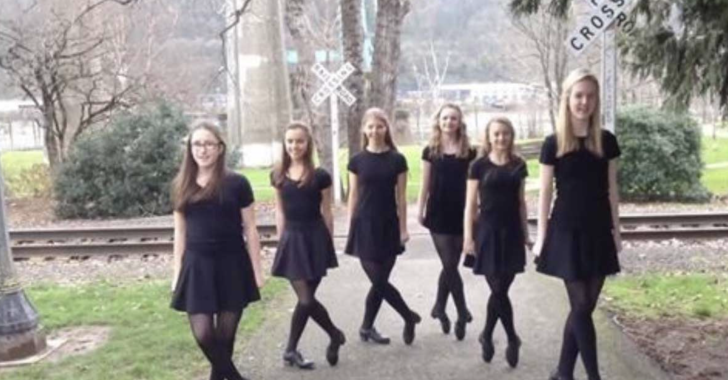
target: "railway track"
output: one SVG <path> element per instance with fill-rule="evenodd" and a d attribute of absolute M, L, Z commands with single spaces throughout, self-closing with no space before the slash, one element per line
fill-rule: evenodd
<path fill-rule="evenodd" d="M 110 256 L 136 254 L 162 254 L 171 252 L 173 245 L 173 226 L 120 226 L 116 227 L 55 228 L 51 229 L 15 229 L 10 231 L 13 256 L 17 259 L 25 259 L 33 257 L 71 257 Z M 620 216 L 623 240 L 662 240 L 671 239 L 700 240 L 728 238 L 728 213 L 682 213 L 678 214 L 651 214 L 645 215 L 629 214 Z M 274 225 L 265 224 L 257 226 L 262 246 L 272 247 L 277 244 Z M 536 219 L 531 216 L 529 223 L 535 227 Z"/>

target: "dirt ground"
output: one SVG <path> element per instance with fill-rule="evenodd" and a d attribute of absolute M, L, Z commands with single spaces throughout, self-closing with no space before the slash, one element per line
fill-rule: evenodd
<path fill-rule="evenodd" d="M 728 320 L 691 320 L 667 318 L 659 319 L 647 319 L 631 318 L 615 313 L 612 318 L 638 345 L 646 354 L 654 359 L 677 380 L 709 380 L 728 379 Z M 109 279 L 116 281 L 143 281 L 151 279 L 167 279 L 171 271 L 170 256 L 156 256 L 115 257 L 110 259 L 66 260 L 32 260 L 17 262 L 16 267 L 21 278 L 27 284 L 42 283 L 78 283 Z M 646 273 L 705 272 L 728 273 L 728 239 L 716 241 L 700 242 L 669 241 L 659 242 L 627 242 L 620 258 L 624 275 Z M 53 216 L 51 200 L 8 200 L 7 205 L 7 214 L 11 228 L 47 227 L 57 225 L 169 224 L 171 217 L 142 218 L 131 220 L 77 221 L 59 221 Z M 622 207 L 622 213 L 645 212 L 657 213 L 675 211 L 725 211 L 728 207 L 727 200 L 723 199 L 707 205 L 652 204 L 646 205 L 627 204 Z M 270 204 L 263 203 L 258 205 L 258 219 L 262 221 L 272 221 Z M 269 262 L 273 255 L 272 250 L 264 253 Z M 535 206 L 535 200 L 529 199 L 529 204 Z"/>

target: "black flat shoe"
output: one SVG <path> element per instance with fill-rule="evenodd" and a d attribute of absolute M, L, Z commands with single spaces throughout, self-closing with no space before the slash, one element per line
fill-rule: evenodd
<path fill-rule="evenodd" d="M 466 312 L 464 316 L 458 318 L 455 324 L 455 335 L 458 341 L 462 341 L 466 334 L 466 324 L 472 321 L 472 316 L 470 312 Z"/>
<path fill-rule="evenodd" d="M 380 333 L 373 327 L 369 329 L 363 329 L 365 328 L 360 329 L 359 334 L 362 341 L 366 342 L 370 340 L 374 343 L 381 344 L 385 345 L 390 343 L 390 338 L 385 336 L 380 335 Z"/>
<path fill-rule="evenodd" d="M 301 369 L 308 369 L 306 370 L 314 369 L 315 365 L 314 362 L 304 359 L 302 355 L 299 351 L 288 351 L 284 353 L 283 358 L 284 362 L 289 366 L 293 366 L 297 367 Z"/>
<path fill-rule="evenodd" d="M 450 333 L 451 327 L 451 322 L 447 315 L 445 311 L 437 307 L 437 305 L 432 309 L 431 316 L 434 319 L 438 319 L 440 323 L 442 331 L 446 335 Z"/>
<path fill-rule="evenodd" d="M 421 322 L 421 317 L 417 313 L 412 311 L 409 319 L 405 322 L 405 326 L 403 332 L 403 340 L 406 345 L 411 345 L 414 340 L 415 336 L 415 325 Z"/>
<path fill-rule="evenodd" d="M 492 340 L 486 340 L 483 333 L 481 333 L 478 338 L 479 343 L 481 344 L 482 354 L 482 358 L 485 363 L 490 363 L 494 355 L 495 351 L 494 345 Z"/>
<path fill-rule="evenodd" d="M 509 341 L 508 345 L 506 349 L 505 356 L 508 363 L 511 368 L 515 368 L 518 364 L 519 358 L 519 351 L 521 344 L 521 340 L 517 337 L 515 341 Z"/>
<path fill-rule="evenodd" d="M 346 340 L 344 333 L 339 329 L 336 337 L 332 339 L 326 351 L 326 357 L 327 361 L 331 366 L 335 366 L 338 362 L 339 356 L 339 348 L 345 344 Z"/>

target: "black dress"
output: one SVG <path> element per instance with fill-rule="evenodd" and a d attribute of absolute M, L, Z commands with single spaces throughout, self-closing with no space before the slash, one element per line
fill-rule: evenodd
<path fill-rule="evenodd" d="M 254 199 L 250 185 L 245 177 L 234 173 L 227 173 L 222 183 L 219 195 L 212 198 L 187 205 L 184 211 L 186 227 L 185 248 L 182 265 L 171 305 L 174 309 L 192 314 L 201 313 L 209 314 L 224 311 L 240 312 L 251 302 L 259 300 L 260 296 L 256 283 L 253 267 L 244 242 L 243 234 L 241 210 L 251 205 Z"/>
<path fill-rule="evenodd" d="M 397 213 L 396 193 L 397 177 L 408 170 L 407 163 L 405 157 L 397 151 L 391 150 L 380 153 L 375 153 L 365 150 L 352 157 L 348 165 L 348 170 L 357 175 L 358 198 L 352 218 L 345 252 L 359 257 L 364 260 L 382 262 L 397 255 L 402 252 L 400 237 L 399 221 Z"/>
<path fill-rule="evenodd" d="M 598 157 L 584 147 L 584 139 L 580 140 L 580 148 L 561 157 L 556 157 L 557 147 L 556 137 L 552 135 L 546 138 L 541 151 L 540 163 L 554 166 L 554 174 L 556 185 L 556 198 L 548 223 L 547 232 L 537 268 L 540 272 L 567 280 L 580 280 L 617 273 L 620 269 L 612 232 L 613 227 L 609 193 L 608 168 L 609 161 L 620 155 L 620 150 L 615 136 L 608 131 L 602 130 L 603 157 Z"/>
<path fill-rule="evenodd" d="M 424 147 L 422 154 L 422 160 L 430 162 L 431 167 L 429 196 L 427 201 L 424 225 L 433 233 L 455 235 L 463 235 L 463 223 L 466 193 L 466 185 L 469 165 L 476 155 L 474 148 L 469 150 L 467 157 L 461 158 L 454 155 L 443 154 L 439 157 L 433 156 L 430 152 L 430 147 Z"/>
<path fill-rule="evenodd" d="M 528 174 L 526 164 L 522 159 L 516 158 L 503 165 L 496 165 L 487 156 L 477 159 L 470 168 L 469 179 L 479 181 L 478 188 L 479 200 L 479 213 L 474 230 L 475 258 L 473 269 L 474 273 L 488 276 L 507 275 L 523 272 L 525 267 L 525 237 L 520 212 L 520 190 L 523 183 Z"/>
<path fill-rule="evenodd" d="M 286 177 L 279 190 L 281 195 L 285 220 L 285 225 L 280 237 L 272 268 L 272 275 L 280 277 L 284 277 L 290 280 L 314 280 L 325 276 L 328 268 L 332 268 L 338 265 L 331 235 L 323 219 L 321 212 L 322 190 L 330 187 L 332 183 L 330 175 L 324 169 L 316 168 L 311 183 L 303 187 L 299 186 L 300 182 Z"/>

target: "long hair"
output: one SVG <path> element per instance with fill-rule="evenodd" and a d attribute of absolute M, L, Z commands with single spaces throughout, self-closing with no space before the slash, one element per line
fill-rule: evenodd
<path fill-rule="evenodd" d="M 583 81 L 590 81 L 596 86 L 596 103 L 594 111 L 590 118 L 588 130 L 588 135 L 586 139 L 586 148 L 598 157 L 603 157 L 600 111 L 600 87 L 597 77 L 586 69 L 576 69 L 569 74 L 564 81 L 563 85 L 563 89 L 560 100 L 559 111 L 556 126 L 557 150 L 557 157 L 561 157 L 566 154 L 578 149 L 578 138 L 574 135 L 571 120 L 572 113 L 569 104 L 569 99 L 573 86 L 577 83 Z"/>
<path fill-rule="evenodd" d="M 492 143 L 490 140 L 490 132 L 492 125 L 497 123 L 506 127 L 511 136 L 511 140 L 507 148 L 507 156 L 510 162 L 520 157 L 515 152 L 515 129 L 511 121 L 507 117 L 501 116 L 497 116 L 490 119 L 486 125 L 480 156 L 487 157 L 492 150 Z"/>
<path fill-rule="evenodd" d="M 391 124 L 387 115 L 383 110 L 379 108 L 374 107 L 366 110 L 362 118 L 361 126 L 362 132 L 361 145 L 361 149 L 365 150 L 368 145 L 369 141 L 366 135 L 363 130 L 368 121 L 372 119 L 376 119 L 385 125 L 386 127 L 385 143 L 392 151 L 397 151 L 396 146 L 392 138 L 391 131 Z"/>
<path fill-rule="evenodd" d="M 469 157 L 470 143 L 467 133 L 467 127 L 463 120 L 463 113 L 461 109 L 457 104 L 447 103 L 441 106 L 437 112 L 433 115 L 432 132 L 428 145 L 429 146 L 431 155 L 438 158 L 442 157 L 442 131 L 440 125 L 440 119 L 442 112 L 446 109 L 453 109 L 458 113 L 459 125 L 456 135 L 457 143 L 459 147 L 456 157 L 463 158 Z"/>
<path fill-rule="evenodd" d="M 186 138 L 185 145 L 186 146 L 181 166 L 173 182 L 172 197 L 174 210 L 184 212 L 187 205 L 203 200 L 210 199 L 219 194 L 220 187 L 225 174 L 225 163 L 226 145 L 221 133 L 214 123 L 204 120 L 196 123 L 195 124 Z M 205 130 L 211 133 L 220 144 L 218 156 L 209 182 L 202 189 L 196 182 L 199 169 L 198 165 L 194 159 L 192 152 L 192 135 L 199 130 Z"/>
<path fill-rule="evenodd" d="M 285 133 L 292 130 L 300 130 L 304 132 L 306 136 L 307 147 L 303 157 L 304 172 L 298 186 L 302 187 L 310 184 L 313 178 L 315 168 L 313 160 L 314 144 L 311 132 L 308 126 L 301 122 L 293 121 L 286 128 L 283 135 L 282 155 L 280 160 L 273 171 L 273 183 L 276 188 L 282 188 L 287 173 L 292 163 L 292 160 L 286 149 Z"/>

